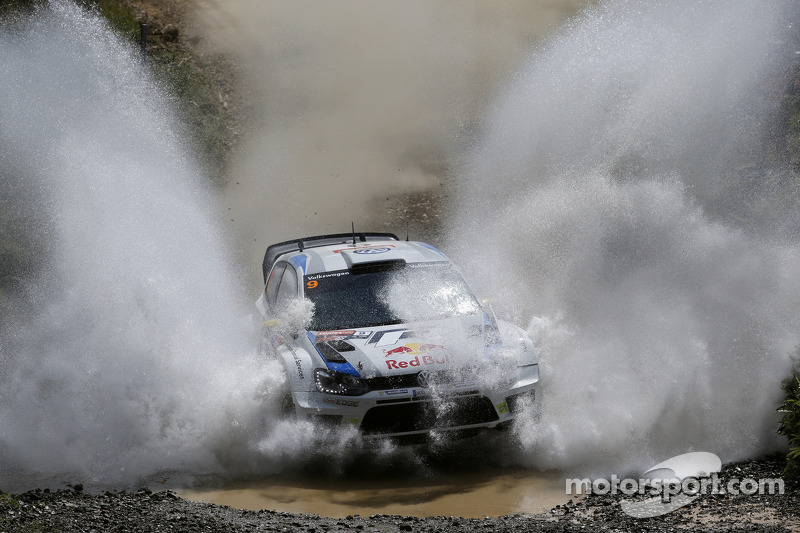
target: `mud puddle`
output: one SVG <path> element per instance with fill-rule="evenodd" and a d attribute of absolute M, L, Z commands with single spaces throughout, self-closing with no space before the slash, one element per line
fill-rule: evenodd
<path fill-rule="evenodd" d="M 317 481 L 307 478 L 276 478 L 208 490 L 179 490 L 177 494 L 186 499 L 251 510 L 265 509 L 297 513 L 308 513 L 331 517 L 382 514 L 420 517 L 437 516 L 458 516 L 468 518 L 496 517 L 513 513 L 539 513 L 564 503 L 574 497 L 565 493 L 564 474 L 556 473 L 525 472 L 487 473 L 450 475 L 444 478 L 408 480 L 331 480 Z"/>

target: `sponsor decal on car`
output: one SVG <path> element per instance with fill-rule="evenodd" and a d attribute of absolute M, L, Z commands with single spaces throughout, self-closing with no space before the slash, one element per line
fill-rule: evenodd
<path fill-rule="evenodd" d="M 296 367 L 297 368 L 298 376 L 300 380 L 304 380 L 304 375 L 301 362 L 299 357 L 298 357 L 296 353 L 292 352 Z"/>
<path fill-rule="evenodd" d="M 446 347 L 442 345 L 419 343 L 409 343 L 394 349 L 384 350 L 385 356 L 386 357 L 398 355 L 419 355 L 433 351 L 447 351 Z"/>
<path fill-rule="evenodd" d="M 391 251 L 391 248 L 387 247 L 376 247 L 374 248 L 366 248 L 355 250 L 354 249 L 353 253 L 360 254 L 376 254 L 385 253 Z"/>
<path fill-rule="evenodd" d="M 323 398 L 324 403 L 348 407 L 358 407 L 359 403 L 358 401 L 348 400 L 337 398 Z"/>
<path fill-rule="evenodd" d="M 411 359 L 406 361 L 399 361 L 395 359 L 388 359 L 385 361 L 388 369 L 404 369 L 414 367 L 419 367 L 422 365 L 441 365 L 453 363 L 454 359 L 453 354 L 447 353 L 437 356 L 429 355 L 415 356 Z"/>
<path fill-rule="evenodd" d="M 415 332 L 404 328 L 402 329 L 398 329 L 374 332 L 376 333 L 369 339 L 369 344 L 374 344 L 378 347 L 396 344 L 400 340 L 414 336 L 424 335 L 427 331 L 417 331 Z"/>
<path fill-rule="evenodd" d="M 291 353 L 297 369 L 299 379 L 304 380 L 305 378 L 302 366 L 301 358 L 297 354 L 290 344 L 286 344 L 286 348 L 287 347 Z"/>
<path fill-rule="evenodd" d="M 362 253 L 383 253 L 389 251 L 396 246 L 389 244 L 381 244 L 379 245 L 364 246 L 358 247 L 353 247 L 342 249 L 333 250 L 333 253 L 349 252 Z"/>
<path fill-rule="evenodd" d="M 347 269 L 342 271 L 325 272 L 321 273 L 308 275 L 304 276 L 306 281 L 313 281 L 327 278 L 343 276 L 347 276 L 351 274 Z"/>
<path fill-rule="evenodd" d="M 380 391 L 378 394 L 381 396 L 384 395 L 390 395 L 407 394 L 409 390 L 405 389 L 395 389 L 393 390 Z"/>
<path fill-rule="evenodd" d="M 501 403 L 496 405 L 497 409 L 500 414 L 505 414 L 509 412 L 509 409 L 507 404 L 505 401 Z"/>
<path fill-rule="evenodd" d="M 332 340 L 343 340 L 354 334 L 356 330 L 339 330 L 335 331 L 325 331 L 318 333 L 315 339 L 315 343 Z"/>
<path fill-rule="evenodd" d="M 341 330 L 335 331 L 323 331 L 316 334 L 311 340 L 316 343 L 334 340 L 366 340 L 372 335 L 373 331 Z"/>

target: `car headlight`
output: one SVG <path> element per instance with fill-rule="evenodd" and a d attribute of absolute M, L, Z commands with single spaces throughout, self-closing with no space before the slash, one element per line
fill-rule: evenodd
<path fill-rule="evenodd" d="M 362 395 L 370 391 L 366 382 L 360 378 L 349 374 L 319 368 L 314 370 L 314 380 L 317 390 L 323 393 L 330 394 L 354 396 Z"/>

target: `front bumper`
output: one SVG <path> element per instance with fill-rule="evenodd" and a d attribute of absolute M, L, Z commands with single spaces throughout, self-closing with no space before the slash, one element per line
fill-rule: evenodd
<path fill-rule="evenodd" d="M 309 418 L 334 426 L 349 426 L 359 428 L 364 435 L 370 437 L 400 437 L 425 434 L 435 431 L 455 431 L 505 426 L 515 418 L 525 405 L 538 401 L 539 378 L 538 364 L 518 368 L 517 380 L 500 385 L 483 384 L 477 380 L 423 387 L 410 387 L 373 390 L 361 396 L 344 396 L 325 394 L 317 392 L 297 392 L 293 394 L 296 413 L 299 418 Z"/>

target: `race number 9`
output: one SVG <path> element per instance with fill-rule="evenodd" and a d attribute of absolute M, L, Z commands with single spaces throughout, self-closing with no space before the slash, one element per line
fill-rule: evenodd
<path fill-rule="evenodd" d="M 319 281 L 313 280 L 307 282 L 307 288 L 309 289 L 313 289 L 317 287 Z"/>

